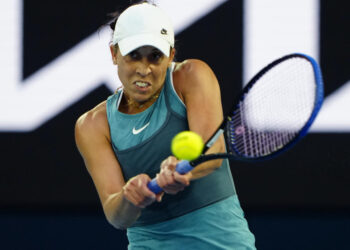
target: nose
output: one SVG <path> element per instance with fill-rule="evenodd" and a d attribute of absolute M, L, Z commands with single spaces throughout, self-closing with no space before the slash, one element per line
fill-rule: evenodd
<path fill-rule="evenodd" d="M 148 62 L 149 61 L 144 59 L 140 61 L 139 62 L 136 69 L 137 74 L 138 74 L 143 77 L 146 76 L 151 73 L 151 64 Z"/>

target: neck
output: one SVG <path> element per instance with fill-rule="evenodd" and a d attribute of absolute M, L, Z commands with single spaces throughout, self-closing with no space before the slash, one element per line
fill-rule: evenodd
<path fill-rule="evenodd" d="M 124 97 L 126 98 L 123 98 L 125 101 L 122 100 L 123 104 L 121 108 L 121 111 L 128 114 L 134 114 L 139 113 L 145 110 L 149 107 L 158 99 L 160 92 L 161 91 L 158 91 L 148 99 L 146 101 L 140 102 L 136 101 L 132 99 L 124 93 Z"/>

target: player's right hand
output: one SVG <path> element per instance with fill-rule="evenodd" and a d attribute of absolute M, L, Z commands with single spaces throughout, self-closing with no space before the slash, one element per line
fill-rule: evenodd
<path fill-rule="evenodd" d="M 147 186 L 147 185 L 151 180 L 151 179 L 148 175 L 144 174 L 140 174 L 132 178 L 124 185 L 123 190 L 124 198 L 128 200 L 130 202 L 137 207 L 142 208 L 144 208 L 156 201 L 160 202 L 164 193 L 165 192 L 161 192 L 161 193 L 156 195 L 152 191 L 151 192 Z"/>
<path fill-rule="evenodd" d="M 156 179 L 159 186 L 163 189 L 165 193 L 172 194 L 176 194 L 181 191 L 183 191 L 186 187 L 190 185 L 190 181 L 192 176 L 191 172 L 182 175 L 176 172 L 176 166 L 179 161 L 178 159 L 177 159 L 173 156 L 169 156 L 168 158 L 161 163 L 161 170 L 159 174 L 157 174 Z"/>

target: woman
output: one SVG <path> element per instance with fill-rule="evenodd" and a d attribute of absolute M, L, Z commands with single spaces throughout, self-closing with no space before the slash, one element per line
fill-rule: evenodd
<path fill-rule="evenodd" d="M 168 17 L 156 6 L 146 3 L 140 3 L 132 6 L 122 12 L 116 22 L 110 47 L 113 63 L 118 66 L 118 72 L 123 88 L 78 119 L 75 131 L 77 145 L 98 192 L 107 220 L 117 229 L 126 229 L 129 241 L 129 249 L 254 249 L 254 237 L 249 230 L 238 200 L 227 160 L 217 160 L 203 163 L 188 174 L 180 175 L 174 171 L 178 160 L 170 153 L 170 142 L 174 135 L 183 130 L 191 130 L 198 133 L 206 141 L 221 122 L 223 118 L 219 84 L 214 74 L 208 65 L 201 61 L 192 59 L 179 63 L 174 63 L 174 32 Z M 156 195 L 147 188 L 147 184 L 154 176 L 163 189 L 163 193 Z M 221 152 L 225 150 L 224 138 L 220 138 L 207 153 Z"/>

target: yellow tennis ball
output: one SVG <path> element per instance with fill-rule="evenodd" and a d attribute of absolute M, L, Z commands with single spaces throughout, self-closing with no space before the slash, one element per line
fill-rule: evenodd
<path fill-rule="evenodd" d="M 203 141 L 201 137 L 201 136 L 194 132 L 190 131 L 184 131 L 179 133 L 172 139 L 171 148 L 172 152 L 178 159 L 191 161 L 199 157 L 202 152 L 204 145 Z"/>

